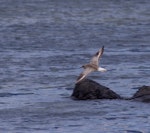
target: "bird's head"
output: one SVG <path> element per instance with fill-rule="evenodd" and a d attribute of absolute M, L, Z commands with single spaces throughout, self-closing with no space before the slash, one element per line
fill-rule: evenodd
<path fill-rule="evenodd" d="M 83 65 L 79 68 L 84 68 L 85 70 L 85 65 Z"/>
<path fill-rule="evenodd" d="M 81 66 L 82 68 L 86 68 L 86 66 L 84 65 Z"/>

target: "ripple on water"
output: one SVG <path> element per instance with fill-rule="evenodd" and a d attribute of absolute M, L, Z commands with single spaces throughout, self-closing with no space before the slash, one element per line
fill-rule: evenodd
<path fill-rule="evenodd" d="M 108 70 L 106 73 L 93 73 L 88 77 L 108 87 L 122 96 L 129 97 L 133 95 L 137 90 L 131 88 L 137 88 L 143 85 L 149 85 L 150 55 L 150 49 L 149 44 L 150 40 L 149 33 L 149 13 L 150 7 L 149 0 L 139 1 L 114 1 L 110 0 L 104 1 L 76 1 L 70 0 L 66 2 L 62 1 L 36 0 L 28 0 L 20 2 L 19 0 L 13 1 L 0 1 L 0 7 L 1 11 L 0 16 L 0 76 L 0 130 L 3 132 L 51 132 L 55 133 L 86 132 L 105 132 L 118 133 L 122 132 L 129 133 L 149 133 L 150 129 L 150 117 L 149 104 L 144 103 L 119 100 L 74 101 L 70 99 L 75 80 L 82 70 L 80 66 L 87 63 L 91 57 L 100 47 L 105 46 L 105 51 L 100 62 L 102 67 Z"/>

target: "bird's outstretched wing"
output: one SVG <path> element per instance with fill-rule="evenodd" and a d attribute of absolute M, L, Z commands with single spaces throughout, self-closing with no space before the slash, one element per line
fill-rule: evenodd
<path fill-rule="evenodd" d="M 92 58 L 90 62 L 90 64 L 94 64 L 94 65 L 98 66 L 99 60 L 101 57 L 104 51 L 104 45 Z"/>
<path fill-rule="evenodd" d="M 84 79 L 87 75 L 93 71 L 94 71 L 94 69 L 89 67 L 88 67 L 85 69 L 84 70 L 79 76 L 77 79 L 76 83 L 77 83 Z"/>

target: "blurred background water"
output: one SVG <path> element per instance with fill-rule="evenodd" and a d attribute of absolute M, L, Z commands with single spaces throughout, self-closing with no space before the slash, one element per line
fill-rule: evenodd
<path fill-rule="evenodd" d="M 116 133 L 150 133 L 150 105 L 142 103 L 127 101 L 112 100 L 76 101 L 71 100 L 70 98 L 74 85 L 76 79 L 82 70 L 81 65 L 89 62 L 89 60 L 98 49 L 104 45 L 105 49 L 100 65 L 109 71 L 102 73 L 95 72 L 88 77 L 110 88 L 117 93 L 125 97 L 131 97 L 137 90 L 136 88 L 143 85 L 150 85 L 150 4 L 150 0 L 138 0 L 134 1 L 128 0 L 88 0 L 84 1 L 80 0 L 15 0 L 1 0 L 0 3 L 0 92 L 0 132 L 23 133 L 29 132 L 42 133 L 50 132 L 57 133 L 68 133 L 72 132 L 79 133 L 83 132 Z"/>

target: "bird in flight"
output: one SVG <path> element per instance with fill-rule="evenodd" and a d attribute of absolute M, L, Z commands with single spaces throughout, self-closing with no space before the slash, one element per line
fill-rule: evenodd
<path fill-rule="evenodd" d="M 79 76 L 77 79 L 76 84 L 83 80 L 86 76 L 92 72 L 97 71 L 103 72 L 107 71 L 105 68 L 99 67 L 99 60 L 101 57 L 104 51 L 104 46 L 100 49 L 99 50 L 95 55 L 94 55 L 90 61 L 90 63 L 88 64 L 86 64 L 82 66 L 84 69 L 84 70 Z"/>

